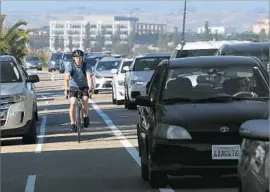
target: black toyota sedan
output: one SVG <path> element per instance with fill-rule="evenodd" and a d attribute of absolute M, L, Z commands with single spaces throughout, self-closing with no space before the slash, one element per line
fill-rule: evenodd
<path fill-rule="evenodd" d="M 141 158 L 141 170 L 142 178 L 149 181 L 152 188 L 165 187 L 167 182 L 167 175 L 199 175 L 205 177 L 216 177 L 224 175 L 237 176 L 237 164 L 240 153 L 241 138 L 238 132 L 241 124 L 245 121 L 253 119 L 267 119 L 269 115 L 269 87 L 262 72 L 263 68 L 263 64 L 257 59 L 249 57 L 235 56 L 203 56 L 201 57 L 195 57 L 165 60 L 160 63 L 154 73 L 147 87 L 147 96 L 138 96 L 135 101 L 139 107 L 140 120 L 137 126 L 138 141 L 139 147 L 139 154 Z"/>

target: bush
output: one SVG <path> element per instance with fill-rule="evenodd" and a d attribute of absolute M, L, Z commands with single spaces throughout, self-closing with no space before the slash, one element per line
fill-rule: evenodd
<path fill-rule="evenodd" d="M 41 51 L 28 51 L 27 55 L 36 55 L 40 57 L 42 61 L 44 67 L 47 67 L 48 65 L 48 61 L 51 55 L 52 54 L 47 52 Z"/>

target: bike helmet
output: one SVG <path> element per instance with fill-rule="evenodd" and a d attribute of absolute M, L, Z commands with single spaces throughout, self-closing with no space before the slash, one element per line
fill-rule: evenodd
<path fill-rule="evenodd" d="M 72 57 L 83 57 L 84 56 L 84 52 L 81 50 L 74 50 L 72 53 Z"/>

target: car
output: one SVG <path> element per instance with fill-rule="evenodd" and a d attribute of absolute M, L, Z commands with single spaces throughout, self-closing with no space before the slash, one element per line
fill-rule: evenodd
<path fill-rule="evenodd" d="M 256 57 L 262 61 L 265 65 L 266 69 L 266 71 L 270 72 L 269 53 L 270 42 L 251 42 L 249 43 L 244 43 L 230 44 L 226 44 L 222 45 L 219 49 L 215 54 L 217 56 L 229 55 L 242 56 L 252 56 Z"/>
<path fill-rule="evenodd" d="M 183 44 L 179 44 L 172 53 L 170 59 L 186 57 L 206 56 L 210 56 L 214 55 L 219 48 L 224 44 L 229 44 L 242 43 L 246 43 L 251 41 L 198 41 L 196 42 L 188 42 Z"/>
<path fill-rule="evenodd" d="M 112 100 L 113 104 L 117 104 L 117 105 L 121 104 L 124 100 L 125 97 L 123 96 L 125 95 L 124 88 L 124 81 L 125 73 L 128 68 L 131 64 L 133 60 L 132 58 L 123 58 L 121 62 L 118 68 L 119 69 L 112 69 L 111 71 L 114 75 L 112 81 Z"/>
<path fill-rule="evenodd" d="M 92 69 L 93 72 L 98 61 L 104 57 L 104 55 L 102 54 L 88 54 L 88 55 L 84 57 L 84 61 L 88 64 L 86 65 L 90 65 Z"/>
<path fill-rule="evenodd" d="M 52 55 L 50 59 L 48 61 L 48 72 L 50 72 L 54 71 L 59 70 L 61 61 L 62 59 L 63 53 L 52 53 Z"/>
<path fill-rule="evenodd" d="M 32 144 L 36 143 L 37 139 L 37 132 L 36 127 L 37 113 L 36 98 L 35 91 L 33 91 L 32 83 L 35 83 L 39 81 L 38 75 L 26 75 L 23 71 L 16 59 L 12 56 L 6 55 L 4 56 L 0 56 L 1 78 L 0 96 L 1 100 L 0 108 L 1 128 L 1 138 L 10 137 L 22 137 L 22 142 L 28 144 Z"/>
<path fill-rule="evenodd" d="M 126 67 L 125 80 L 124 79 L 125 95 L 125 108 L 130 109 L 136 109 L 137 107 L 135 103 L 135 100 L 138 95 L 145 95 L 145 87 L 149 80 L 150 80 L 153 73 L 157 66 L 162 60 L 171 58 L 170 57 L 170 53 L 166 52 L 155 52 L 151 53 L 143 53 L 139 54 L 134 58 L 133 62 L 130 67 Z"/>
<path fill-rule="evenodd" d="M 143 180 L 149 181 L 152 188 L 161 188 L 166 186 L 168 175 L 177 176 L 186 175 L 198 175 L 206 178 L 217 177 L 225 175 L 237 175 L 237 163 L 239 158 L 241 141 L 238 131 L 242 123 L 248 120 L 257 119 L 267 119 L 269 116 L 269 87 L 265 80 L 265 76 L 261 72 L 263 65 L 259 60 L 250 57 L 222 56 L 202 56 L 198 57 L 193 57 L 165 60 L 160 63 L 147 86 L 147 95 L 143 96 L 137 96 L 136 101 L 139 112 L 139 121 L 137 125 L 137 131 L 139 154 L 141 161 L 141 173 Z"/>
<path fill-rule="evenodd" d="M 269 169 L 270 165 L 269 162 L 270 158 L 269 147 L 269 128 L 270 126 L 269 119 L 265 120 L 259 120 L 253 119 L 255 120 L 250 120 L 243 123 L 240 128 L 239 133 L 243 139 L 241 147 L 241 155 L 238 163 L 239 187 L 239 192 L 269 192 Z"/>
<path fill-rule="evenodd" d="M 92 81 L 93 79 L 94 94 L 98 94 L 100 90 L 111 90 L 112 88 L 112 84 L 111 84 L 114 73 L 111 73 L 111 69 L 116 69 L 118 68 L 121 61 L 122 60 L 117 58 L 111 57 L 105 57 L 101 59 L 100 59 L 96 65 L 94 69 L 93 76 Z"/>
<path fill-rule="evenodd" d="M 35 55 L 26 55 L 28 56 L 24 56 L 22 60 L 22 63 L 26 69 L 36 69 L 40 71 L 42 70 L 42 61 L 40 57 Z"/>
<path fill-rule="evenodd" d="M 64 73 L 65 71 L 65 66 L 68 64 L 73 62 L 72 53 L 65 53 L 61 55 L 63 56 L 62 57 L 60 63 L 59 69 L 59 73 Z"/>

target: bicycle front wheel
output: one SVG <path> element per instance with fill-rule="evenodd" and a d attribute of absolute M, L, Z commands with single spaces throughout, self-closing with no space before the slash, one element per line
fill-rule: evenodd
<path fill-rule="evenodd" d="M 76 115 L 76 122 L 78 137 L 77 135 L 78 142 L 79 144 L 81 140 L 80 135 L 81 137 L 81 120 L 82 122 L 81 118 L 81 114 L 80 116 L 81 112 L 81 107 L 79 106 L 77 106 Z"/>

